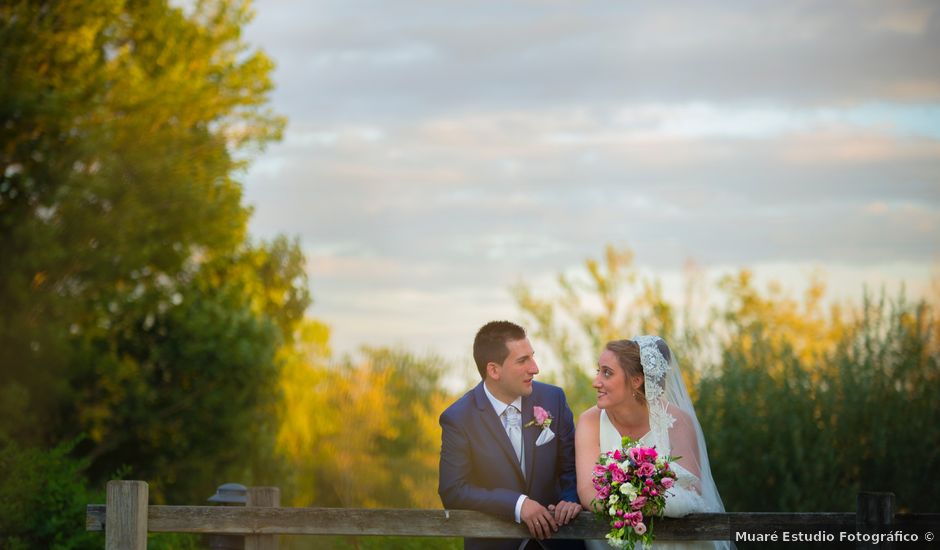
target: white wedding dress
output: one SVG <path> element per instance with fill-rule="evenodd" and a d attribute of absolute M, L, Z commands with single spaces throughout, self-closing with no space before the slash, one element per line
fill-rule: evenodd
<path fill-rule="evenodd" d="M 700 484 L 699 478 L 676 461 L 669 464 L 677 476 L 676 484 L 670 489 L 667 497 L 664 515 L 668 517 L 681 517 L 694 512 L 714 512 L 720 510 L 709 510 L 698 488 Z M 659 455 L 671 455 L 671 448 L 668 432 L 675 420 L 662 406 L 650 405 L 650 431 L 639 439 L 639 445 L 646 447 L 655 446 Z M 605 410 L 601 410 L 599 424 L 600 452 L 604 453 L 621 447 L 622 436 L 610 421 Z M 653 543 L 653 548 L 657 550 L 710 550 L 727 547 L 727 543 L 716 543 L 708 541 L 697 541 L 681 542 L 666 541 Z M 589 550 L 607 550 L 611 548 L 606 541 L 598 540 L 585 541 Z"/>

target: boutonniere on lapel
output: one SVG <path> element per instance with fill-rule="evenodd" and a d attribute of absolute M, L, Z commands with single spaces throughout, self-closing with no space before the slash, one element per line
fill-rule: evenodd
<path fill-rule="evenodd" d="M 540 406 L 534 406 L 533 411 L 534 419 L 524 425 L 526 427 L 537 426 L 542 430 L 536 442 L 536 446 L 541 446 L 551 441 L 555 436 L 555 435 L 550 428 L 553 418 L 551 414 Z"/>

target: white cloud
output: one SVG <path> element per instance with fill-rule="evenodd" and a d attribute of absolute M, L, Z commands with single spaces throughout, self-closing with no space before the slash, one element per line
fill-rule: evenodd
<path fill-rule="evenodd" d="M 705 266 L 760 266 L 798 283 L 805 266 L 832 267 L 841 290 L 868 280 L 908 280 L 921 289 L 940 242 L 940 72 L 934 53 L 940 50 L 940 6 L 931 1 L 889 2 L 545 2 L 535 0 L 495 4 L 290 1 L 260 3 L 247 39 L 265 49 L 278 63 L 274 108 L 291 119 L 283 143 L 271 146 L 246 175 L 246 199 L 256 207 L 251 231 L 266 237 L 279 232 L 300 235 L 309 253 L 316 314 L 333 325 L 338 350 L 366 340 L 453 349 L 489 317 L 510 316 L 515 311 L 506 288 L 518 281 L 547 281 L 612 243 L 631 245 L 647 269 L 667 277 L 691 257 Z"/>

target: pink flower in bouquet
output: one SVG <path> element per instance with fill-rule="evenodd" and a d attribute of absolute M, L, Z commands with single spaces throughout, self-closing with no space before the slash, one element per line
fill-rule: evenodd
<path fill-rule="evenodd" d="M 674 480 L 672 478 L 668 477 L 664 477 L 661 481 L 662 486 L 667 489 L 668 489 L 672 488 L 674 484 Z"/>
<path fill-rule="evenodd" d="M 622 453 L 621 453 L 620 449 L 616 449 L 611 456 L 618 462 L 622 461 L 623 457 Z"/>
<path fill-rule="evenodd" d="M 654 464 L 647 462 L 642 463 L 636 471 L 637 475 L 644 477 L 649 477 L 654 475 L 656 471 Z"/>
<path fill-rule="evenodd" d="M 633 526 L 633 527 L 635 531 L 638 535 L 643 535 L 647 530 L 646 525 L 642 522 L 638 522 L 637 524 Z"/>
<path fill-rule="evenodd" d="M 623 519 L 632 526 L 642 521 L 643 517 L 641 512 L 635 511 L 624 514 Z"/>
<path fill-rule="evenodd" d="M 647 497 L 643 496 L 637 496 L 631 503 L 631 508 L 634 510 L 640 510 L 645 505 L 647 501 Z"/>
<path fill-rule="evenodd" d="M 608 486 L 603 486 L 598 489 L 597 490 L 597 498 L 602 500 L 607 498 L 609 496 L 610 492 L 610 487 Z"/>
<path fill-rule="evenodd" d="M 622 483 L 626 481 L 627 477 L 621 468 L 615 464 L 612 464 L 610 470 L 612 481 Z"/>
<path fill-rule="evenodd" d="M 605 467 L 599 464 L 596 464 L 593 469 L 593 473 L 595 477 L 603 477 L 605 474 L 607 470 Z"/>
<path fill-rule="evenodd" d="M 655 462 L 655 460 L 658 455 L 654 448 L 650 447 L 632 447 L 629 452 L 631 457 L 636 463 Z"/>
<path fill-rule="evenodd" d="M 619 529 L 623 527 L 624 526 L 624 522 L 620 521 L 617 521 L 613 523 L 614 528 Z"/>
<path fill-rule="evenodd" d="M 631 447 L 628 452 L 630 457 L 633 461 L 638 463 L 641 461 L 642 453 L 640 447 Z"/>

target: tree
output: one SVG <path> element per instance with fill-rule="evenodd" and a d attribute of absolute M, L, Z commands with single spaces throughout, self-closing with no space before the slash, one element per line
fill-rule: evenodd
<path fill-rule="evenodd" d="M 90 478 L 100 480 L 122 465 L 129 465 L 131 474 L 150 482 L 152 495 L 159 502 L 169 493 L 179 502 L 202 501 L 218 484 L 218 477 L 237 474 L 245 480 L 253 448 L 264 452 L 256 460 L 273 453 L 274 412 L 278 398 L 277 386 L 281 365 L 276 353 L 289 337 L 279 329 L 279 321 L 292 329 L 303 315 L 304 293 L 291 299 L 300 301 L 295 311 L 279 310 L 280 316 L 271 313 L 280 299 L 295 292 L 293 281 L 258 276 L 275 269 L 282 273 L 302 269 L 302 255 L 282 241 L 270 247 L 252 247 L 237 256 L 203 265 L 187 283 L 171 288 L 172 294 L 142 298 L 143 307 L 121 306 L 107 329 L 86 334 L 69 368 L 73 386 L 83 391 L 65 406 L 62 416 L 71 420 L 60 429 L 89 434 L 87 441 L 77 449 L 91 461 Z M 269 431 L 267 442 L 258 434 Z"/>
<path fill-rule="evenodd" d="M 840 323 L 839 338 L 832 346 L 808 359 L 798 341 L 780 340 L 781 331 L 769 322 L 748 322 L 747 333 L 732 337 L 724 346 L 719 376 L 702 379 L 696 409 L 707 436 L 712 467 L 725 502 L 736 510 L 798 511 L 851 510 L 859 491 L 889 491 L 897 494 L 900 509 L 930 511 L 939 493 L 922 483 L 938 473 L 938 450 L 923 442 L 940 437 L 940 415 L 933 403 L 932 391 L 940 377 L 940 356 L 931 326 L 936 322 L 935 312 L 925 303 L 909 303 L 902 298 L 892 301 L 867 299 L 850 313 L 848 323 Z"/>
<path fill-rule="evenodd" d="M 287 344 L 310 301 L 299 244 L 280 239 L 255 245 L 245 238 L 248 215 L 236 177 L 252 153 L 280 136 L 284 121 L 267 109 L 272 63 L 262 52 L 249 49 L 240 32 L 251 16 L 248 1 L 198 1 L 188 13 L 164 0 L 65 2 L 3 2 L 0 8 L 0 273 L 0 403 L 28 414 L 3 415 L 0 432 L 24 445 L 49 447 L 80 432 L 87 436 L 72 452 L 87 459 L 87 472 L 95 484 L 121 463 L 154 480 L 153 496 L 204 499 L 205 473 L 213 468 L 250 468 L 251 453 L 245 453 L 247 430 L 274 407 L 279 347 Z"/>
<path fill-rule="evenodd" d="M 328 343 L 329 331 L 323 324 L 308 320 L 299 331 L 294 350 L 287 359 L 281 381 L 283 399 L 277 450 L 288 464 L 281 482 L 291 506 L 422 508 L 441 507 L 436 490 L 441 435 L 437 418 L 453 398 L 440 384 L 447 366 L 437 357 L 419 357 L 405 351 L 382 348 L 363 348 L 361 360 L 347 357 L 332 361 Z M 289 548 L 460 548 L 461 539 L 438 539 L 390 537 L 365 537 L 361 539 L 332 537 L 327 540 L 291 540 Z"/>
<path fill-rule="evenodd" d="M 407 352 L 382 348 L 364 348 L 362 362 L 346 358 L 331 366 L 325 353 L 325 330 L 314 325 L 309 328 L 306 349 L 314 351 L 312 355 L 297 355 L 284 371 L 282 382 L 285 398 L 278 447 L 291 465 L 293 501 L 296 505 L 311 505 L 357 507 L 438 507 L 440 502 L 436 492 L 440 437 L 438 417 L 452 398 L 440 385 L 445 366 L 439 358 L 417 357 Z"/>

